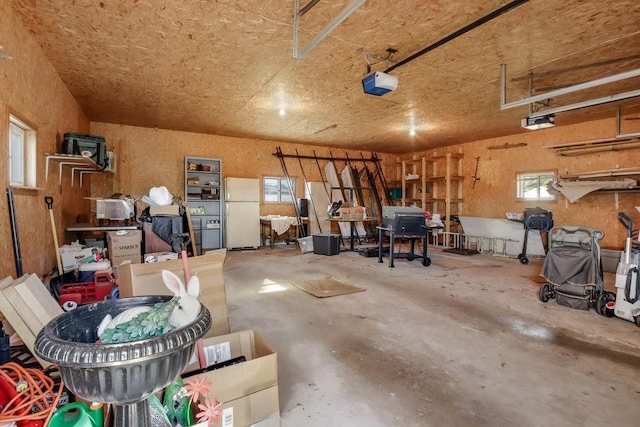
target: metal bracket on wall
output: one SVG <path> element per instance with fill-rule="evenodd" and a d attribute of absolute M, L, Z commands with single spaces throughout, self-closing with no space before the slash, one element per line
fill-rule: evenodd
<path fill-rule="evenodd" d="M 94 172 L 93 173 L 103 172 L 103 169 L 94 162 L 91 158 L 77 155 L 59 154 L 45 154 L 45 180 L 48 181 L 49 167 L 49 161 L 58 162 L 59 168 L 59 173 L 58 178 L 60 188 L 62 184 L 62 175 L 64 166 L 72 166 L 71 171 L 71 184 L 73 188 L 75 177 L 75 172 L 80 170 L 80 185 L 82 188 L 82 173 Z"/>

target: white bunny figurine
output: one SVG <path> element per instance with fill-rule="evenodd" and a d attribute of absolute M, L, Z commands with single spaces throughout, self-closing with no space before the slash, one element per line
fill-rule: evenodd
<path fill-rule="evenodd" d="M 97 333 L 102 343 L 108 344 L 134 341 L 160 335 L 171 330 L 185 326 L 194 321 L 199 314 L 201 305 L 198 299 L 200 288 L 199 279 L 195 275 L 190 278 L 186 288 L 181 279 L 175 274 L 167 270 L 162 270 L 163 280 L 168 289 L 174 293 L 174 297 L 169 301 L 157 303 L 153 306 L 140 306 L 129 308 L 116 316 L 106 315 L 98 326 Z"/>

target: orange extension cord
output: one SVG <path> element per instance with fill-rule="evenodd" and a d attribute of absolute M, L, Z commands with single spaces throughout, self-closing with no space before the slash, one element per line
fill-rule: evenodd
<path fill-rule="evenodd" d="M 20 381 L 26 382 L 27 387 L 16 394 L 0 412 L 0 424 L 7 424 L 13 422 L 32 420 L 33 421 L 44 420 L 43 426 L 47 425 L 56 407 L 64 385 L 61 379 L 57 392 L 54 390 L 55 384 L 53 379 L 45 374 L 45 370 L 24 368 L 16 363 L 10 362 L 0 366 L 0 378 L 14 388 Z M 46 370 L 56 368 L 53 364 Z"/>

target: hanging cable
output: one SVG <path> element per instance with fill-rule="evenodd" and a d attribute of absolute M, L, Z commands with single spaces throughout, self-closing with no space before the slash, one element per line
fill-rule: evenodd
<path fill-rule="evenodd" d="M 11 395 L 6 404 L 0 412 L 0 424 L 4 425 L 14 422 L 30 420 L 32 421 L 45 420 L 43 425 L 47 425 L 52 413 L 56 407 L 64 385 L 62 379 L 56 390 L 53 379 L 45 374 L 44 370 L 24 368 L 15 362 L 7 362 L 0 367 L 0 384 L 4 394 Z"/>

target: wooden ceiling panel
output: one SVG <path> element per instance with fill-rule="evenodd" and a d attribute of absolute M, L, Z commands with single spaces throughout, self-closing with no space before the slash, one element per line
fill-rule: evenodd
<path fill-rule="evenodd" d="M 528 74 L 533 73 L 533 94 L 640 67 L 640 4 L 635 0 L 601 2 L 532 0 L 390 72 L 399 77 L 399 89 L 377 98 L 363 93 L 361 81 L 367 70 L 366 58 L 358 50 L 385 56 L 387 47 L 399 50 L 391 59 L 402 60 L 508 3 L 504 0 L 472 0 L 463 2 L 408 0 L 400 2 L 389 0 L 367 1 L 301 60 L 292 59 L 294 0 L 157 2 L 149 0 L 118 0 L 98 2 L 83 0 L 12 0 L 13 5 L 89 118 L 98 121 L 228 135 L 394 152 L 405 152 L 521 132 L 520 119 L 528 114 L 527 106 L 500 111 L 500 63 L 507 64 L 507 94 L 509 102 L 530 95 Z M 299 50 L 314 38 L 352 0 L 321 0 L 299 20 Z M 550 107 L 639 88 L 638 79 L 630 80 L 549 101 Z M 615 115 L 615 103 L 558 114 L 557 123 L 572 123 Z M 372 64 L 372 70 L 383 71 L 390 63 Z M 280 108 L 288 110 L 284 118 L 277 115 Z M 417 131 L 415 138 L 408 135 L 410 127 Z"/>

